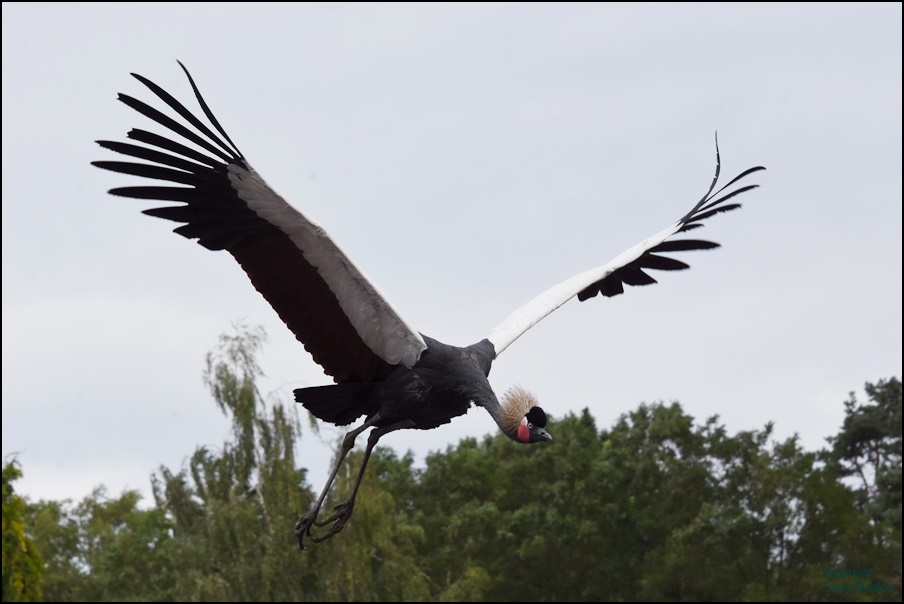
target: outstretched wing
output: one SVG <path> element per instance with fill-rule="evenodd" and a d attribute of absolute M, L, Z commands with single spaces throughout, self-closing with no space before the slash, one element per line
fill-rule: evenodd
<path fill-rule="evenodd" d="M 681 270 L 689 268 L 689 264 L 661 254 L 666 253 L 719 248 L 719 243 L 693 239 L 670 239 L 673 235 L 704 226 L 703 221 L 718 213 L 730 211 L 741 207 L 739 203 L 724 203 L 740 194 L 758 187 L 758 185 L 746 185 L 729 192 L 724 191 L 751 173 L 766 169 L 761 166 L 748 169 L 714 192 L 720 173 L 721 164 L 718 143 L 716 139 L 716 156 L 717 162 L 715 176 L 708 191 L 692 210 L 675 223 L 623 252 L 610 262 L 577 275 L 545 291 L 514 312 L 491 331 L 487 339 L 494 345 L 496 357 L 525 332 L 557 308 L 575 296 L 582 302 L 599 294 L 609 297 L 624 293 L 624 285 L 646 285 L 656 283 L 655 279 L 648 274 L 645 269 L 662 270 Z"/>
<path fill-rule="evenodd" d="M 111 195 L 177 202 L 181 205 L 144 210 L 145 214 L 183 223 L 175 232 L 213 250 L 225 249 L 235 257 L 256 287 L 314 358 L 336 382 L 365 382 L 383 379 L 397 365 L 413 366 L 427 346 L 419 333 L 406 323 L 377 289 L 330 238 L 323 228 L 290 206 L 253 170 L 213 115 L 186 68 L 180 63 L 207 118 L 221 138 L 166 91 L 140 75 L 132 74 L 189 124 L 187 126 L 127 94 L 119 94 L 120 101 L 169 130 L 168 138 L 142 129 L 131 129 L 127 137 L 142 144 L 98 140 L 100 146 L 145 162 L 100 161 L 92 163 L 100 168 L 173 183 L 181 186 L 137 186 L 112 189 Z"/>

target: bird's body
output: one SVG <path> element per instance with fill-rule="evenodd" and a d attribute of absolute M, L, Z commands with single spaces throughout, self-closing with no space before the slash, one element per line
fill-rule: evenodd
<path fill-rule="evenodd" d="M 300 213 L 274 192 L 249 164 L 218 123 L 186 70 L 192 89 L 213 131 L 168 93 L 146 78 L 133 74 L 188 123 L 189 127 L 132 97 L 120 94 L 123 102 L 182 138 L 173 139 L 140 129 L 129 131 L 128 138 L 144 144 L 98 141 L 105 148 L 149 163 L 110 161 L 94 162 L 97 167 L 180 185 L 127 187 L 111 190 L 112 195 L 177 202 L 183 205 L 144 210 L 150 215 L 183 223 L 174 231 L 212 250 L 227 250 L 235 257 L 255 286 L 336 384 L 295 390 L 296 400 L 322 420 L 345 426 L 364 416 L 363 424 L 347 433 L 331 474 L 317 502 L 295 525 L 300 547 L 307 536 L 318 542 L 339 532 L 351 516 L 358 487 L 372 449 L 384 434 L 401 429 L 433 429 L 467 412 L 472 405 L 484 407 L 507 437 L 522 444 L 553 440 L 546 431 L 547 417 L 531 394 L 518 387 L 508 390 L 500 403 L 488 380 L 492 363 L 512 342 L 558 307 L 575 297 L 582 301 L 600 294 L 607 297 L 623 293 L 624 286 L 656 283 L 646 270 L 685 270 L 689 265 L 662 254 L 719 247 L 711 242 L 692 239 L 674 240 L 673 235 L 700 227 L 711 215 L 741 207 L 725 201 L 757 186 L 749 185 L 721 194 L 728 187 L 761 167 L 748 169 L 714 193 L 720 170 L 718 147 L 716 176 L 706 195 L 681 219 L 619 255 L 614 260 L 575 276 L 547 290 L 511 314 L 478 343 L 463 348 L 445 344 L 424 336 L 408 324 L 319 224 Z M 371 428 L 364 459 L 353 492 L 331 517 L 318 521 L 319 511 L 340 467 L 359 434 Z M 332 525 L 324 536 L 312 536 L 312 527 Z"/>
<path fill-rule="evenodd" d="M 444 344 L 425 336 L 427 347 L 413 367 L 398 366 L 382 381 L 367 383 L 350 383 L 313 387 L 296 390 L 296 399 L 320 419 L 340 425 L 350 424 L 362 416 L 369 417 L 380 411 L 382 419 L 374 425 L 382 426 L 408 419 L 412 421 L 415 429 L 431 429 L 450 422 L 452 418 L 465 414 L 473 403 L 488 407 L 499 405 L 487 379 L 492 361 L 492 348 L 488 341 L 464 348 Z"/>

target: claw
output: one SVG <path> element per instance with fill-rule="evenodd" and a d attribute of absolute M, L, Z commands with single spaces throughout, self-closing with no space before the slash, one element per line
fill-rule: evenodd
<path fill-rule="evenodd" d="M 315 508 L 310 510 L 301 517 L 297 522 L 294 529 L 301 550 L 305 550 L 304 541 L 305 535 L 314 539 L 311 533 L 311 527 L 315 524 L 317 516 L 319 512 L 319 508 Z"/>
<path fill-rule="evenodd" d="M 322 542 L 340 532 L 351 517 L 354 507 L 354 501 L 350 499 L 334 507 L 335 512 L 327 519 L 318 522 L 319 507 L 313 508 L 303 515 L 295 524 L 295 533 L 301 550 L 305 549 L 304 540 L 306 536 L 316 543 Z M 311 533 L 313 527 L 325 527 L 333 524 L 323 536 L 316 536 Z"/>
<path fill-rule="evenodd" d="M 334 522 L 332 527 L 322 536 L 316 536 L 310 535 L 310 527 L 308 534 L 315 543 L 319 543 L 339 533 L 351 517 L 354 507 L 354 502 L 352 498 L 334 507 L 335 513 L 328 518 L 322 521 L 314 521 L 314 525 L 320 527 L 324 527 Z"/>
<path fill-rule="evenodd" d="M 380 437 L 392 431 L 415 427 L 415 422 L 409 419 L 375 428 L 377 423 L 383 420 L 381 413 L 377 412 L 368 418 L 362 426 L 346 434 L 336 462 L 324 489 L 312 508 L 299 519 L 295 526 L 295 532 L 301 550 L 305 550 L 304 541 L 305 537 L 316 543 L 322 542 L 340 532 L 351 518 L 353 512 L 355 499 L 362 481 L 367 462 Z M 373 426 L 356 481 L 348 500 L 334 507 L 335 512 L 327 519 L 318 522 L 317 517 L 324 500 L 330 491 L 339 469 L 347 453 L 352 449 L 356 437 L 364 430 Z M 312 535 L 312 527 L 325 527 L 332 524 L 322 536 Z"/>

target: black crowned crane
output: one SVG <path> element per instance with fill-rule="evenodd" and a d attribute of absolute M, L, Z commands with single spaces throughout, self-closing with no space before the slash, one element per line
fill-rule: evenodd
<path fill-rule="evenodd" d="M 623 293 L 625 285 L 648 285 L 656 282 L 646 270 L 683 270 L 690 266 L 663 254 L 719 247 L 716 243 L 694 239 L 671 239 L 674 235 L 700 227 L 712 215 L 741 207 L 726 201 L 758 185 L 726 189 L 762 167 L 748 169 L 716 191 L 720 167 L 717 143 L 715 177 L 706 195 L 685 216 L 611 260 L 548 289 L 511 314 L 482 340 L 465 348 L 444 344 L 422 334 L 408 324 L 320 226 L 287 203 L 252 168 L 218 122 L 183 65 L 198 102 L 213 130 L 162 88 L 140 75 L 132 74 L 184 120 L 184 124 L 125 93 L 118 96 L 122 102 L 170 131 L 166 137 L 141 129 L 132 129 L 127 137 L 138 144 L 98 140 L 100 146 L 143 162 L 94 161 L 102 169 L 173 183 L 178 186 L 135 186 L 112 189 L 111 195 L 176 202 L 181 205 L 144 210 L 145 214 L 182 223 L 175 232 L 211 250 L 227 250 L 239 263 L 255 286 L 335 384 L 295 390 L 295 399 L 321 420 L 345 426 L 364 416 L 363 424 L 347 433 L 327 483 L 311 509 L 297 523 L 294 531 L 303 550 L 305 536 L 319 542 L 339 532 L 351 517 L 356 496 L 370 454 L 381 437 L 399 429 L 432 429 L 466 413 L 472 404 L 485 408 L 504 434 L 517 443 L 550 442 L 546 415 L 531 395 L 522 389 L 511 389 L 499 401 L 488 380 L 492 363 L 508 346 L 544 317 L 575 296 L 582 302 L 599 294 L 609 297 Z M 329 517 L 319 521 L 318 514 L 341 465 L 360 433 L 371 428 L 358 478 L 350 495 Z M 323 535 L 312 535 L 313 526 L 330 527 Z"/>

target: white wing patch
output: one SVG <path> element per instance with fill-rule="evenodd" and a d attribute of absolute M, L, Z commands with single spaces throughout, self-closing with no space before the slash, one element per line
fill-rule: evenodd
<path fill-rule="evenodd" d="M 584 289 L 637 259 L 650 249 L 655 247 L 677 232 L 682 227 L 679 222 L 626 250 L 610 262 L 581 273 L 546 290 L 516 310 L 490 332 L 488 338 L 493 345 L 497 356 L 518 338 L 537 323 Z"/>
<path fill-rule="evenodd" d="M 255 171 L 233 163 L 228 166 L 230 182 L 240 198 L 259 216 L 284 232 L 302 252 L 306 260 L 315 267 L 337 299 L 342 310 L 366 345 L 378 356 L 391 365 L 401 364 L 412 368 L 427 347 L 421 335 L 405 321 L 381 293 L 352 262 L 320 225 L 306 217 L 290 205 L 266 184 Z"/>

